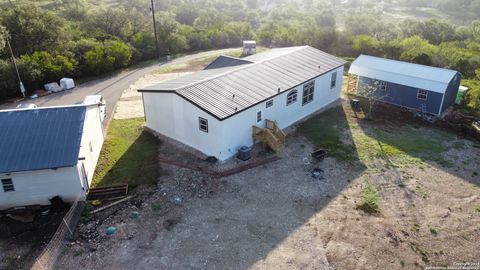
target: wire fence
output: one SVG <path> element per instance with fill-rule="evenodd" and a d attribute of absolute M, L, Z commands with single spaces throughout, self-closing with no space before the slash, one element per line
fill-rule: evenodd
<path fill-rule="evenodd" d="M 73 234 L 76 226 L 80 218 L 82 213 L 85 206 L 84 196 L 81 192 L 71 206 L 71 207 L 62 220 L 54 235 L 42 252 L 37 258 L 31 270 L 49 270 L 53 269 L 61 253 L 61 250 L 65 240 L 68 238 L 73 238 Z"/>

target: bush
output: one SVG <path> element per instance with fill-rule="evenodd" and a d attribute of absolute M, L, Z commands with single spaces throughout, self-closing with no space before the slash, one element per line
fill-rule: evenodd
<path fill-rule="evenodd" d="M 11 61 L 5 60 L 0 60 L 0 100 L 5 100 L 21 96 L 19 89 L 19 84 L 17 76 L 13 65 Z M 31 66 L 25 64 L 23 60 L 17 58 L 17 64 L 22 81 L 27 91 L 30 89 L 34 89 L 40 86 L 37 82 L 37 78 L 36 77 L 40 76 L 40 72 L 37 70 L 32 70 Z"/>
<path fill-rule="evenodd" d="M 362 202 L 361 204 L 357 206 L 357 208 L 362 210 L 367 213 L 372 214 L 377 213 L 380 211 L 379 207 L 380 197 L 378 193 L 378 191 L 376 187 L 370 183 L 367 183 L 365 187 L 363 188 L 362 193 Z"/>
<path fill-rule="evenodd" d="M 85 55 L 85 63 L 89 74 L 94 75 L 100 74 L 112 71 L 116 69 L 127 67 L 130 62 L 133 52 L 132 48 L 126 44 L 120 41 L 109 41 L 104 44 L 100 45 L 96 45 L 93 49 L 86 52 Z"/>
<path fill-rule="evenodd" d="M 22 56 L 22 60 L 26 63 L 25 64 L 30 66 L 32 70 L 36 70 L 40 72 L 41 76 L 36 79 L 43 83 L 57 81 L 63 77 L 69 77 L 73 75 L 73 72 L 76 67 L 77 63 L 71 56 L 61 55 L 57 53 L 53 53 L 51 54 L 45 51 L 38 51 L 30 55 L 26 55 Z"/>

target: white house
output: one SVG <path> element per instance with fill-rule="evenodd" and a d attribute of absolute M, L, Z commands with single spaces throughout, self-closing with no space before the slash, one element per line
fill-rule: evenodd
<path fill-rule="evenodd" d="M 0 179 L 2 187 L 0 189 L 0 210 L 18 207 L 42 205 L 49 205 L 52 198 L 59 195 L 65 202 L 72 202 L 77 198 L 84 199 L 90 185 L 104 139 L 101 120 L 101 104 L 93 104 L 91 105 L 81 105 L 8 110 L 0 111 Z"/>
<path fill-rule="evenodd" d="M 240 146 L 249 146 L 253 145 L 252 126 L 263 127 L 265 119 L 276 121 L 280 128 L 285 128 L 334 102 L 339 99 L 342 86 L 342 79 L 345 61 L 329 54 L 308 46 L 280 48 L 236 60 L 229 57 L 220 57 L 204 70 L 138 90 L 142 93 L 147 127 L 155 131 L 200 151 L 209 156 L 214 156 L 220 160 L 224 160 L 236 154 Z"/>

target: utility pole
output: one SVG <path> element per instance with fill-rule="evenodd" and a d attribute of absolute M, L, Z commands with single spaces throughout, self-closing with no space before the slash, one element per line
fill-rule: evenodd
<path fill-rule="evenodd" d="M 154 34 L 155 38 L 155 42 L 156 48 L 157 58 L 160 58 L 160 52 L 158 43 L 157 30 L 156 26 L 155 9 L 154 0 L 151 0 L 151 7 L 153 22 Z"/>
<path fill-rule="evenodd" d="M 7 44 L 9 48 L 11 54 L 12 60 L 13 63 L 15 68 L 19 83 L 20 91 L 23 97 L 25 97 L 25 88 L 22 82 L 18 69 L 15 57 L 13 53 L 13 51 L 9 40 L 10 38 L 10 36 L 7 32 L 6 36 Z"/>

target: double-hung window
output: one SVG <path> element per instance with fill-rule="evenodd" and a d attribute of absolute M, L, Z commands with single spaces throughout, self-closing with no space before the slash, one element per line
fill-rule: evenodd
<path fill-rule="evenodd" d="M 333 72 L 331 76 L 331 83 L 330 88 L 332 89 L 336 87 L 337 72 Z"/>
<path fill-rule="evenodd" d="M 12 179 L 10 178 L 6 179 L 3 179 L 1 180 L 4 192 L 8 192 L 15 191 L 15 190 Z"/>
<path fill-rule="evenodd" d="M 387 87 L 387 82 L 383 81 L 381 81 L 380 80 L 378 89 L 382 91 L 386 91 Z"/>
<path fill-rule="evenodd" d="M 314 95 L 314 82 L 316 81 L 312 81 L 307 83 L 303 86 L 303 92 L 302 105 L 305 105 L 313 101 Z"/>
<path fill-rule="evenodd" d="M 201 117 L 199 117 L 199 127 L 200 131 L 202 131 L 208 133 L 208 120 Z"/>
<path fill-rule="evenodd" d="M 423 100 L 427 100 L 428 92 L 429 91 L 425 90 L 419 89 L 417 93 L 417 99 Z"/>

